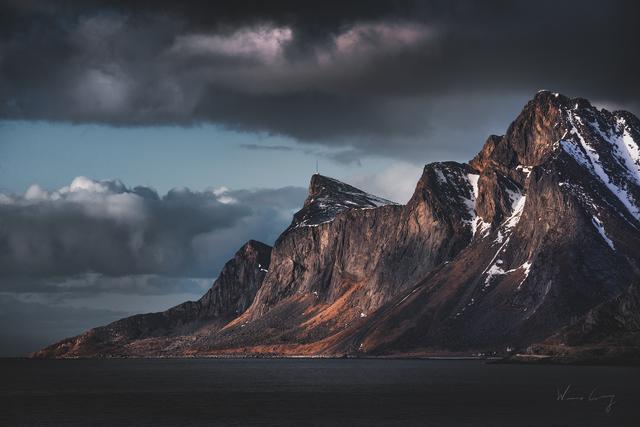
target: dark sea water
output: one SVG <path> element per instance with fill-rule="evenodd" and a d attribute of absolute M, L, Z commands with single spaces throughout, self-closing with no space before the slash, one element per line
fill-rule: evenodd
<path fill-rule="evenodd" d="M 230 360 L 202 359 L 140 360 L 0 360 L 0 426 L 130 426 L 263 425 L 319 425 L 520 426 L 640 426 L 640 369 L 631 367 L 548 366 L 486 364 L 480 361 L 430 360 Z M 563 400 L 558 400 L 558 389 L 564 390 L 571 385 Z M 614 395 L 615 403 L 606 411 L 612 399 L 604 395 Z"/>

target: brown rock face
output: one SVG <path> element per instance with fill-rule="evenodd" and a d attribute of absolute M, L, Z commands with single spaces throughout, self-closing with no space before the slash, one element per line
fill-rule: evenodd
<path fill-rule="evenodd" d="M 586 100 L 578 99 L 571 99 L 559 94 L 555 94 L 545 91 L 541 91 L 526 105 L 521 113 L 509 127 L 504 136 L 490 136 L 481 151 L 470 163 L 475 168 L 481 171 L 491 167 L 505 175 L 512 175 L 515 181 L 522 184 L 522 174 L 516 172 L 516 168 L 521 165 L 534 166 L 541 164 L 554 150 L 554 143 L 563 138 L 563 134 L 567 128 L 567 122 L 566 111 L 574 105 L 578 105 L 582 108 L 592 108 Z"/>
<path fill-rule="evenodd" d="M 266 275 L 270 265 L 271 247 L 263 243 L 251 239 L 236 253 L 233 259 L 226 263 L 219 277 L 211 288 L 197 303 L 200 309 L 199 314 L 201 319 L 221 318 L 225 319 L 234 318 L 242 313 L 250 306 Z"/>
<path fill-rule="evenodd" d="M 629 113 L 598 110 L 584 100 L 541 91 L 528 103 L 503 136 L 491 136 L 469 165 L 450 162 L 427 164 L 409 203 L 398 206 L 322 175 L 313 175 L 307 200 L 270 252 L 270 262 L 238 254 L 203 300 L 178 306 L 157 334 L 156 321 L 147 320 L 154 327 L 98 328 L 100 348 L 91 332 L 45 349 L 41 355 L 59 357 L 110 353 L 141 355 L 237 354 L 408 355 L 443 353 L 504 352 L 506 348 L 524 349 L 551 336 L 576 337 L 579 332 L 560 332 L 608 301 L 624 301 L 634 296 L 627 290 L 640 276 L 640 121 Z M 625 327 L 635 328 L 635 317 L 611 315 Z M 612 324 L 609 320 L 596 322 L 605 334 Z M 257 264 L 270 267 L 263 277 L 255 269 Z M 137 323 L 136 316 L 119 322 Z M 603 320 L 604 313 L 590 316 Z"/>
<path fill-rule="evenodd" d="M 279 238 L 272 253 L 271 268 L 251 307 L 222 331 L 208 346 L 214 352 L 269 345 L 277 351 L 311 353 L 331 353 L 336 338 L 353 326 L 363 324 L 369 315 L 400 294 L 435 267 L 454 257 L 471 239 L 473 188 L 467 175 L 473 172 L 469 167 L 452 162 L 427 165 L 412 198 L 406 206 L 388 205 L 376 208 L 355 208 L 338 213 L 333 220 L 313 226 L 291 228 Z M 305 348 L 299 348 L 298 343 L 305 343 Z M 264 330 L 272 332 L 265 336 Z"/>

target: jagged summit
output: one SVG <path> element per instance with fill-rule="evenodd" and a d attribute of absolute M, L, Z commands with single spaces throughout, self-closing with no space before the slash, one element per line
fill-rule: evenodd
<path fill-rule="evenodd" d="M 270 250 L 271 246 L 259 241 L 253 239 L 249 239 L 237 252 L 238 253 L 242 252 L 249 253 L 255 252 L 259 258 L 259 261 L 263 264 L 268 265 L 269 260 L 268 253 Z M 267 253 L 266 258 L 265 253 Z"/>
<path fill-rule="evenodd" d="M 349 209 L 360 209 L 373 208 L 396 203 L 365 192 L 355 187 L 335 179 L 317 173 L 311 176 L 308 196 L 304 203 L 303 208 L 295 214 L 289 229 L 304 226 L 313 226 L 333 220 L 337 214 Z"/>
<path fill-rule="evenodd" d="M 640 217 L 640 123 L 633 114 L 623 111 L 612 112 L 594 107 L 587 99 L 573 98 L 548 91 L 540 91 L 525 106 L 503 136 L 490 135 L 481 152 L 469 163 L 479 174 L 479 193 L 475 208 L 481 220 L 498 228 L 506 218 L 520 218 L 532 185 L 538 188 L 542 180 L 550 187 L 545 191 L 573 200 L 609 248 L 613 249 L 619 246 L 610 237 L 617 227 L 616 220 L 604 212 L 609 212 L 638 228 Z M 508 235 L 502 232 L 501 238 Z"/>
<path fill-rule="evenodd" d="M 481 173 L 481 181 L 501 179 L 522 192 L 531 173 L 536 167 L 542 167 L 547 173 L 572 165 L 581 169 L 603 186 L 602 194 L 610 193 L 624 206 L 622 210 L 630 212 L 635 219 L 640 219 L 640 188 L 640 124 L 633 114 L 623 111 L 610 112 L 604 109 L 599 110 L 584 98 L 570 98 L 561 94 L 541 90 L 527 103 L 522 111 L 510 126 L 504 136 L 491 135 L 480 152 L 469 164 Z M 495 190 L 496 186 L 483 185 L 480 197 L 491 200 L 487 214 L 482 216 L 491 223 L 493 217 L 503 217 L 495 210 L 496 200 L 507 199 Z M 486 194 L 489 187 L 493 187 L 490 194 Z M 565 190 L 577 188 L 565 186 Z"/>

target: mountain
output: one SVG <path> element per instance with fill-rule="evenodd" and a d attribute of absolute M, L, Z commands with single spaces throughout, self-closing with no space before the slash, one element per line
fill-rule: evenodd
<path fill-rule="evenodd" d="M 58 343 L 35 354 L 40 357 L 258 354 L 263 355 L 418 355 L 483 353 L 544 355 L 564 346 L 573 346 L 572 356 L 586 346 L 611 345 L 608 341 L 593 342 L 593 330 L 605 337 L 614 323 L 605 319 L 616 318 L 617 354 L 638 355 L 637 318 L 627 314 L 637 293 L 632 286 L 640 277 L 640 121 L 628 112 L 599 110 L 586 101 L 542 90 L 528 103 L 503 136 L 490 136 L 477 156 L 467 164 L 447 162 L 427 164 L 407 205 L 394 204 L 328 177 L 313 175 L 307 200 L 272 248 L 263 247 L 265 275 L 252 257 L 237 256 L 225 268 L 257 274 L 221 274 L 210 292 L 229 295 L 181 305 L 163 313 L 135 316 Z M 615 354 L 600 352 L 603 358 Z"/>
<path fill-rule="evenodd" d="M 173 352 L 180 347 L 180 340 L 200 329 L 213 333 L 235 318 L 250 305 L 268 270 L 272 248 L 265 244 L 251 239 L 237 251 L 232 259 L 227 262 L 209 291 L 197 301 L 189 301 L 159 313 L 140 314 L 122 319 L 105 326 L 92 329 L 81 335 L 66 339 L 42 351 L 35 353 L 36 357 L 63 357 L 71 355 L 78 357 L 129 355 L 143 356 L 149 354 L 160 355 Z"/>
<path fill-rule="evenodd" d="M 621 294 L 639 276 L 640 238 L 637 210 L 638 190 L 638 120 L 628 113 L 600 111 L 586 101 L 540 91 L 502 137 L 489 137 L 479 155 L 469 163 L 479 174 L 475 210 L 479 219 L 473 239 L 457 257 L 423 279 L 407 299 L 378 313 L 379 318 L 362 339 L 365 348 L 374 352 L 387 353 L 416 351 L 429 352 L 440 348 L 486 352 L 523 348 L 547 337 L 600 303 Z M 410 322 L 403 322 L 410 312 Z"/>

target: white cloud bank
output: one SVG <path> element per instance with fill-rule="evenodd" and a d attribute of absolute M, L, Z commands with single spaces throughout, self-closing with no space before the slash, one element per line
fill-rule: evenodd
<path fill-rule="evenodd" d="M 154 275 L 177 277 L 215 277 L 223 264 L 244 242 L 252 238 L 271 243 L 290 222 L 292 212 L 301 205 L 307 192 L 303 189 L 290 187 L 278 189 L 230 190 L 224 187 L 198 192 L 186 188 L 174 189 L 162 197 L 150 187 L 128 188 L 118 180 L 98 181 L 78 176 L 69 185 L 50 192 L 37 185 L 31 186 L 24 195 L 0 194 L 0 246 L 4 250 L 0 262 L 0 277 L 51 277 L 95 273 L 109 276 Z"/>

